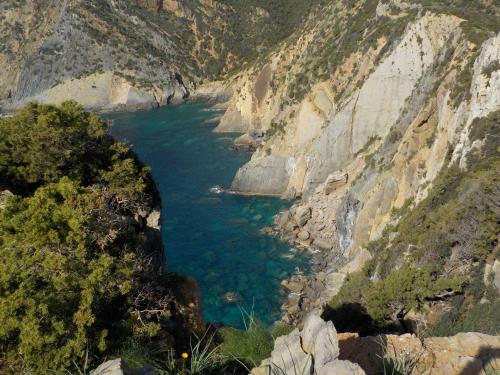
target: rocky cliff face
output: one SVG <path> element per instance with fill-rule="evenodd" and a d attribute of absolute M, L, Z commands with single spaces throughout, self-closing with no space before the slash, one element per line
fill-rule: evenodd
<path fill-rule="evenodd" d="M 338 334 L 331 322 L 327 323 L 312 313 L 307 318 L 301 331 L 297 329 L 290 334 L 277 339 L 271 358 L 264 360 L 260 366 L 252 370 L 251 375 L 292 374 L 329 374 L 374 375 L 382 373 L 394 373 L 395 369 L 404 370 L 406 374 L 423 374 L 448 375 L 483 374 L 494 373 L 500 366 L 497 353 L 500 348 L 500 341 L 499 337 L 475 333 L 462 333 L 452 337 L 435 337 L 421 340 L 413 335 L 394 336 L 388 335 L 360 337 L 356 334 Z"/>
<path fill-rule="evenodd" d="M 170 33 L 161 29 L 160 22 L 153 14 L 148 18 L 149 13 L 141 8 L 102 2 L 52 1 L 35 2 L 31 1 L 15 2 L 6 1 L 0 5 L 2 14 L 1 27 L 5 43 L 0 54 L 0 64 L 5 68 L 0 75 L 0 97 L 3 110 L 13 110 L 32 100 L 58 104 L 67 99 L 75 99 L 89 109 L 107 109 L 117 107 L 152 107 L 174 100 L 179 100 L 188 95 L 188 88 L 183 84 L 182 75 L 195 76 L 193 62 L 187 62 L 181 70 L 178 63 L 180 57 Z"/>
<path fill-rule="evenodd" d="M 95 1 L 65 0 L 21 1 L 7 0 L 0 3 L 0 67 L 0 110 L 11 111 L 32 100 L 58 104 L 64 100 L 75 99 L 90 110 L 152 108 L 185 99 L 203 79 L 221 76 L 250 60 L 259 52 L 264 52 L 287 34 L 290 22 L 272 22 L 286 9 L 285 4 L 255 0 L 249 2 L 201 0 L 151 0 Z M 304 13 L 302 7 L 291 15 Z M 244 10 L 247 17 L 243 18 L 239 16 Z"/>
<path fill-rule="evenodd" d="M 473 25 L 475 14 L 462 14 L 432 2 L 378 1 L 361 1 L 350 7 L 347 1 L 334 1 L 322 7 L 307 20 L 303 31 L 292 36 L 269 56 L 235 77 L 225 88 L 233 93 L 228 108 L 217 130 L 246 132 L 248 137 L 258 131 L 264 134 L 263 140 L 255 139 L 256 151 L 249 162 L 238 171 L 232 185 L 234 192 L 276 195 L 300 199 L 291 209 L 277 217 L 277 223 L 286 239 L 306 246 L 313 245 L 323 252 L 318 261 L 320 271 L 315 279 L 301 286 L 302 296 L 321 306 L 335 295 L 347 274 L 360 269 L 372 255 L 365 248 L 369 241 L 379 238 L 387 225 L 397 222 L 396 212 L 424 199 L 441 169 L 456 161 L 465 169 L 469 152 L 479 145 L 468 140 L 473 120 L 487 116 L 500 108 L 500 39 L 497 6 L 479 2 L 474 11 L 489 11 L 496 20 L 489 30 L 475 30 Z"/>

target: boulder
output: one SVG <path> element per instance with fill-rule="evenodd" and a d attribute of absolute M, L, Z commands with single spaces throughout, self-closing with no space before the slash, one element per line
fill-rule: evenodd
<path fill-rule="evenodd" d="M 365 373 L 361 367 L 357 364 L 348 361 L 342 360 L 336 360 L 328 363 L 320 369 L 317 373 L 317 375 L 364 375 Z"/>
<path fill-rule="evenodd" d="M 271 373 L 296 374 L 310 374 L 313 366 L 313 362 L 311 354 L 308 354 L 303 351 L 301 345 L 301 337 L 298 329 L 295 329 L 291 334 L 277 338 L 275 342 L 275 346 L 270 358 Z"/>
<path fill-rule="evenodd" d="M 337 172 L 330 175 L 329 175 L 324 184 L 324 192 L 327 196 L 333 192 L 342 186 L 344 186 L 348 181 L 348 173 Z"/>
<path fill-rule="evenodd" d="M 116 359 L 105 362 L 98 367 L 94 370 L 90 372 L 90 375 L 158 375 L 154 370 L 150 368 L 134 369 L 130 368 L 127 363 L 120 358 Z"/>
<path fill-rule="evenodd" d="M 311 217 L 311 210 L 309 207 L 305 206 L 300 206 L 296 209 L 295 216 L 295 220 L 297 224 L 301 227 L 303 226 L 308 222 Z"/>
<path fill-rule="evenodd" d="M 302 347 L 305 352 L 313 354 L 314 358 L 315 369 L 318 371 L 328 363 L 338 358 L 339 352 L 338 342 L 336 337 L 337 333 L 335 328 L 332 322 L 325 322 L 322 318 L 315 314 L 309 314 L 304 323 L 304 327 L 301 334 L 302 340 Z"/>
<path fill-rule="evenodd" d="M 315 238 L 313 242 L 314 245 L 319 248 L 325 250 L 330 250 L 333 248 L 333 244 L 330 242 L 324 239 L 320 238 Z"/>
<path fill-rule="evenodd" d="M 365 375 L 364 371 L 357 365 L 346 361 L 338 360 L 339 354 L 339 348 L 336 330 L 332 322 L 326 322 L 316 313 L 311 313 L 306 317 L 302 331 L 295 329 L 290 335 L 279 337 L 275 342 L 275 346 L 270 358 L 264 361 L 261 366 L 257 369 L 252 370 L 251 375 L 290 374 L 345 375 L 343 374 Z"/>
<path fill-rule="evenodd" d="M 304 284 L 300 282 L 292 280 L 283 280 L 281 283 L 282 286 L 286 289 L 292 292 L 297 293 L 301 293 L 304 288 Z"/>
<path fill-rule="evenodd" d="M 289 211 L 287 210 L 288 211 L 283 211 L 277 214 L 274 221 L 276 225 L 282 228 L 284 228 L 290 219 L 291 216 Z"/>
<path fill-rule="evenodd" d="M 297 236 L 299 240 L 304 241 L 308 240 L 310 237 L 310 233 L 306 230 L 300 230 Z"/>
<path fill-rule="evenodd" d="M 227 292 L 223 294 L 222 298 L 225 303 L 232 304 L 238 303 L 242 301 L 242 297 L 239 293 L 235 292 Z"/>

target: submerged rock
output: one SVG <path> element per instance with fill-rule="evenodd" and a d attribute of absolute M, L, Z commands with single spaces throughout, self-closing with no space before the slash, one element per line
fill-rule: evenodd
<path fill-rule="evenodd" d="M 222 298 L 224 302 L 229 304 L 233 304 L 241 302 L 243 298 L 242 297 L 238 292 L 227 292 L 223 294 Z"/>
<path fill-rule="evenodd" d="M 210 193 L 216 194 L 220 194 L 224 192 L 224 189 L 219 185 L 215 185 L 215 186 L 209 189 Z"/>

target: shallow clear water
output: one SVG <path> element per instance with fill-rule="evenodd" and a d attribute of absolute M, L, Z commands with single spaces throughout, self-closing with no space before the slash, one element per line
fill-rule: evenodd
<path fill-rule="evenodd" d="M 285 296 L 279 284 L 282 279 L 298 270 L 308 272 L 309 257 L 276 238 L 260 234 L 258 229 L 272 224 L 272 218 L 285 204 L 280 198 L 244 197 L 227 194 L 214 194 L 209 191 L 215 184 L 228 188 L 238 168 L 248 160 L 249 154 L 232 151 L 230 138 L 236 135 L 218 134 L 211 132 L 215 125 L 203 123 L 215 115 L 202 103 L 191 103 L 178 106 L 166 107 L 154 111 L 113 114 L 106 117 L 114 119 L 111 132 L 116 138 L 127 141 L 145 164 L 150 166 L 161 195 L 163 207 L 163 223 L 162 230 L 168 270 L 189 274 L 197 280 L 202 290 L 205 316 L 208 321 L 240 326 L 242 322 L 240 307 L 248 311 L 253 310 L 257 318 L 269 325 L 280 317 L 280 306 Z M 240 304 L 227 304 L 222 297 L 227 292 L 238 292 L 242 298 Z"/>

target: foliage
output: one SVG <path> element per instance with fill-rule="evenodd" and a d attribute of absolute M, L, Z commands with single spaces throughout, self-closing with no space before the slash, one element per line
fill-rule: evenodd
<path fill-rule="evenodd" d="M 31 368 L 38 374 L 67 370 L 85 361 L 86 356 L 93 362 L 118 349 L 118 345 L 127 338 L 143 341 L 160 340 L 166 345 L 173 343 L 167 325 L 171 325 L 172 305 L 170 277 L 162 272 L 160 246 L 155 249 L 150 242 L 141 218 L 151 210 L 150 205 L 156 199 L 148 170 L 139 165 L 129 149 L 107 137 L 105 124 L 95 116 L 85 112 L 75 103 L 70 102 L 58 107 L 31 104 L 0 124 L 0 169 L 5 183 L 24 195 L 10 198 L 0 214 L 0 368 L 2 362 L 16 373 L 21 367 Z"/>
<path fill-rule="evenodd" d="M 413 372 L 418 362 L 419 357 L 414 354 L 410 353 L 402 353 L 401 355 L 395 356 L 385 356 L 382 358 L 381 371 L 381 375 L 411 375 Z"/>
<path fill-rule="evenodd" d="M 379 356 L 381 360 L 379 373 L 382 375 L 412 375 L 424 351 L 417 352 L 413 351 L 397 350 L 394 346 L 390 352 L 387 347 L 387 343 L 379 336 L 378 343 L 382 350 L 383 355 Z"/>
<path fill-rule="evenodd" d="M 270 356 L 273 346 L 274 341 L 270 331 L 259 323 L 254 323 L 246 330 L 239 330 L 232 328 L 227 328 L 222 330 L 223 342 L 221 349 L 223 354 L 229 358 L 235 358 L 241 361 L 250 367 L 258 366 L 262 360 Z"/>
<path fill-rule="evenodd" d="M 374 282 L 369 288 L 366 298 L 366 304 L 368 313 L 376 320 L 386 319 L 392 316 L 394 320 L 403 317 L 406 313 L 412 309 L 417 309 L 421 307 L 425 301 L 433 298 L 440 293 L 448 291 L 460 292 L 464 278 L 446 279 L 438 279 L 434 276 L 431 267 L 425 267 L 421 269 L 417 269 L 410 266 L 406 266 L 389 274 L 385 279 Z"/>
<path fill-rule="evenodd" d="M 225 328 L 221 330 L 223 341 L 220 352 L 228 359 L 235 359 L 249 368 L 258 366 L 262 360 L 270 356 L 274 345 L 274 340 L 278 337 L 289 334 L 293 330 L 289 326 L 278 324 L 270 329 L 263 326 L 260 322 L 256 321 L 252 314 L 248 314 L 244 319 L 245 327 L 244 331 L 232 328 Z"/>
<path fill-rule="evenodd" d="M 490 291 L 487 300 L 480 303 L 472 298 L 466 298 L 463 296 L 456 296 L 452 302 L 452 309 L 443 315 L 436 324 L 431 327 L 425 334 L 427 336 L 452 336 L 462 332 L 478 332 L 496 335 L 500 334 L 500 318 L 498 312 L 500 308 L 500 300 L 494 291 Z"/>
<path fill-rule="evenodd" d="M 141 166 L 137 159 L 124 144 L 114 141 L 107 133 L 107 124 L 95 115 L 84 111 L 76 102 L 68 101 L 59 107 L 31 103 L 19 111 L 11 118 L 0 121 L 0 176 L 5 184 L 19 193 L 29 193 L 43 184 L 54 182 L 65 176 L 85 186 L 96 183 L 102 183 L 124 198 L 137 199 L 145 190 L 147 184 L 151 185 L 147 168 Z"/>

